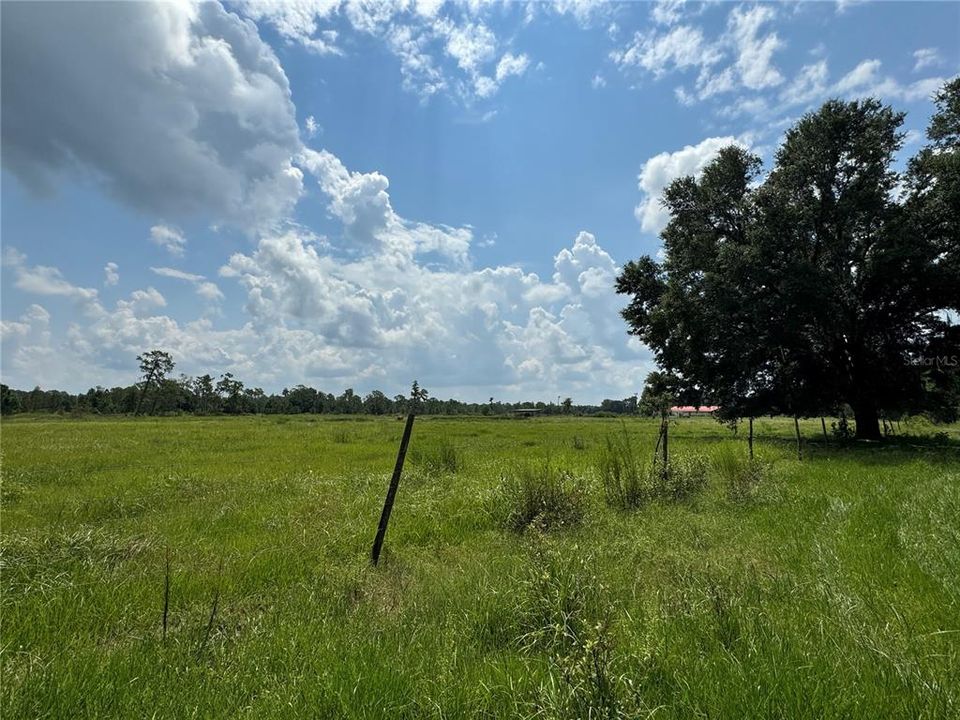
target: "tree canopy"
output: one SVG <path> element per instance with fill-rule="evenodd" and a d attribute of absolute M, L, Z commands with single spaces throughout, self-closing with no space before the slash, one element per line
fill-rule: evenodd
<path fill-rule="evenodd" d="M 698 178 L 680 177 L 665 190 L 663 200 L 671 219 L 662 234 L 665 256 L 661 263 L 647 256 L 626 264 L 617 280 L 617 291 L 631 297 L 623 315 L 631 331 L 651 348 L 677 395 L 690 402 L 720 405 L 726 417 L 752 416 L 766 412 L 810 417 L 848 405 L 854 410 L 858 438 L 879 438 L 879 415 L 927 409 L 946 417 L 957 412 L 957 359 L 960 337 L 950 314 L 960 312 L 960 168 L 960 78 L 949 82 L 936 96 L 937 110 L 928 129 L 928 142 L 900 174 L 893 168 L 904 138 L 900 128 L 904 116 L 876 100 L 829 101 L 788 130 L 768 175 L 761 180 L 761 160 L 736 145 L 723 149 Z"/>

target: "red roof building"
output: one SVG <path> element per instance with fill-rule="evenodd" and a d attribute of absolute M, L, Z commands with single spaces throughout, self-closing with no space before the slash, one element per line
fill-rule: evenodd
<path fill-rule="evenodd" d="M 678 416 L 688 416 L 709 415 L 719 410 L 720 406 L 674 406 L 670 408 L 670 414 Z"/>

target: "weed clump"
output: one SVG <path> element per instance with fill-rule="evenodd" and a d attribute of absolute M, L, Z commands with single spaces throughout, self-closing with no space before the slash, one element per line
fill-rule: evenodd
<path fill-rule="evenodd" d="M 625 426 L 620 434 L 607 436 L 597 458 L 597 468 L 607 504 L 616 507 L 627 509 L 640 507 L 648 503 L 653 498 L 653 489 L 648 473 L 641 465 Z"/>
<path fill-rule="evenodd" d="M 353 439 L 352 434 L 346 428 L 336 428 L 331 435 L 331 440 L 337 444 L 347 444 L 351 443 Z"/>
<path fill-rule="evenodd" d="M 567 559 L 541 541 L 536 543 L 533 560 L 518 597 L 521 622 L 525 633 L 518 638 L 522 650 L 528 653 L 543 652 L 548 658 L 552 682 L 541 685 L 534 703 L 533 715 L 548 718 L 609 718 L 634 717 L 643 707 L 627 676 L 618 670 L 623 663 L 617 662 L 611 625 L 615 610 L 606 598 L 606 589 L 589 569 L 596 564 L 594 558 Z"/>
<path fill-rule="evenodd" d="M 714 466 L 725 488 L 727 497 L 733 503 L 747 503 L 755 498 L 759 487 L 766 477 L 768 470 L 767 466 L 760 460 L 746 457 L 735 448 L 729 445 L 721 445 L 714 457 Z"/>
<path fill-rule="evenodd" d="M 493 498 L 492 512 L 503 528 L 516 532 L 521 532 L 529 528 L 547 531 L 578 524 L 582 521 L 585 512 L 586 498 L 580 482 L 570 473 L 545 463 L 520 465 L 504 476 Z"/>
<path fill-rule="evenodd" d="M 410 458 L 413 463 L 427 472 L 434 475 L 445 474 L 454 474 L 462 470 L 464 465 L 463 453 L 453 443 L 445 439 L 436 444 L 412 448 L 410 452 Z"/>
<path fill-rule="evenodd" d="M 653 471 L 655 497 L 669 502 L 680 502 L 690 499 L 706 487 L 708 475 L 708 464 L 706 458 L 700 453 L 687 453 L 673 456 L 665 468 L 661 462 L 655 463 Z"/>
<path fill-rule="evenodd" d="M 642 455 L 634 446 L 625 428 L 622 433 L 614 436 L 608 436 L 597 458 L 596 465 L 607 505 L 623 509 L 637 509 L 657 499 L 672 502 L 677 502 L 689 499 L 705 487 L 707 480 L 707 462 L 701 454 L 674 455 L 665 467 L 658 455 L 652 464 L 647 465 L 640 460 Z"/>

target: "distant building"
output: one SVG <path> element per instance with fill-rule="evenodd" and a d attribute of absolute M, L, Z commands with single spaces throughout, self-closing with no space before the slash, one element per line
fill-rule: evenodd
<path fill-rule="evenodd" d="M 540 409 L 532 408 L 522 408 L 518 409 L 514 409 L 512 412 L 514 417 L 522 418 L 533 417 L 539 414 L 541 411 Z"/>
<path fill-rule="evenodd" d="M 678 417 L 703 416 L 708 416 L 719 410 L 720 406 L 672 406 L 669 411 L 671 415 Z"/>

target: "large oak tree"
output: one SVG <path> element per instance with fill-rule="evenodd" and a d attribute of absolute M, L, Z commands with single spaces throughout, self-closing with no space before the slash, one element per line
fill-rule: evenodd
<path fill-rule="evenodd" d="M 647 256 L 626 265 L 617 281 L 617 291 L 631 296 L 623 315 L 632 333 L 644 341 L 685 398 L 706 404 L 720 404 L 728 417 L 774 413 L 802 416 L 821 414 L 848 403 L 854 410 L 858 438 L 880 438 L 879 415 L 921 409 L 956 410 L 957 372 L 949 361 L 960 352 L 960 338 L 950 315 L 960 310 L 960 79 L 942 88 L 928 134 L 930 142 L 910 163 L 902 175 L 894 170 L 895 156 L 902 146 L 901 114 L 875 100 L 830 101 L 789 129 L 769 174 L 760 182 L 761 161 L 739 147 L 724 148 L 698 178 L 680 177 L 665 190 L 663 201 L 672 218 L 662 234 L 665 255 L 661 263 Z"/>

